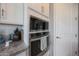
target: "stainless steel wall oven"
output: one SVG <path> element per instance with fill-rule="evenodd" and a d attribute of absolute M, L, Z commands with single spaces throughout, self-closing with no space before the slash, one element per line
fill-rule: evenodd
<path fill-rule="evenodd" d="M 49 22 L 38 18 L 33 16 L 31 16 L 30 19 L 30 24 L 29 24 L 30 26 L 30 30 L 29 34 L 30 38 L 29 36 L 30 43 L 29 52 L 30 56 L 33 56 L 42 55 L 48 50 L 49 44 Z"/>

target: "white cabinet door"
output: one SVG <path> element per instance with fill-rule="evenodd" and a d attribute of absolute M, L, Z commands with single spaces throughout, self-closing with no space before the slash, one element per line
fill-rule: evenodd
<path fill-rule="evenodd" d="M 8 22 L 10 22 L 12 24 L 18 24 L 22 25 L 23 23 L 23 4 L 11 3 L 9 4 L 7 4 L 7 18 Z"/>
<path fill-rule="evenodd" d="M 49 17 L 49 4 L 47 3 L 42 3 L 41 6 L 41 11 L 45 16 Z"/>
<path fill-rule="evenodd" d="M 23 18 L 24 16 L 22 15 L 24 15 L 23 11 L 24 13 L 23 4 L 21 3 L 17 3 L 14 5 L 16 12 L 15 10 L 15 15 L 17 22 L 16 20 L 17 23 L 16 24 L 24 25 L 23 24 L 23 20 L 24 22 Z"/>
<path fill-rule="evenodd" d="M 54 4 L 53 8 L 54 6 L 54 55 L 57 56 L 72 56 L 77 55 L 78 51 L 78 4 Z"/>
<path fill-rule="evenodd" d="M 12 24 L 23 25 L 23 4 L 18 3 L 20 4 L 14 3 L 9 3 L 5 4 L 1 4 L 1 9 L 2 7 L 3 11 L 4 12 L 0 13 L 4 15 L 2 16 L 0 22 L 1 20 L 1 24 L 2 23 Z"/>
<path fill-rule="evenodd" d="M 41 3 L 28 3 L 28 7 L 29 7 L 36 11 L 37 12 L 41 13 Z"/>
<path fill-rule="evenodd" d="M 43 15 L 47 16 L 48 18 L 49 16 L 49 4 L 47 3 L 29 3 L 28 6 L 34 10 L 42 14 Z"/>
<path fill-rule="evenodd" d="M 28 13 L 29 17 L 32 16 L 39 18 L 43 18 L 42 17 L 41 15 L 37 13 L 32 10 L 28 9 Z"/>

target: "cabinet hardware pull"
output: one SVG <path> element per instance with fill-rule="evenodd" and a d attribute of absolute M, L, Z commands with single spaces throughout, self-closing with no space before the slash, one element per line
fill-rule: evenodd
<path fill-rule="evenodd" d="M 1 14 L 2 12 L 0 7 L 0 9 L 0 20 L 1 18 Z"/>
<path fill-rule="evenodd" d="M 58 39 L 60 39 L 60 37 L 58 36 L 55 37 Z"/>
<path fill-rule="evenodd" d="M 44 14 L 44 7 L 42 5 L 41 10 Z"/>
<path fill-rule="evenodd" d="M 75 34 L 75 37 L 77 37 L 77 34 Z"/>
<path fill-rule="evenodd" d="M 4 9 L 2 9 L 2 16 L 4 16 Z"/>

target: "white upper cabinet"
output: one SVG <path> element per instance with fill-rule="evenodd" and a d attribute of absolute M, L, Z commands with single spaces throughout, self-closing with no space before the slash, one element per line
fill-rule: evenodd
<path fill-rule="evenodd" d="M 41 3 L 28 3 L 28 7 L 37 12 L 41 13 Z"/>
<path fill-rule="evenodd" d="M 41 9 L 43 10 L 41 10 L 44 15 L 48 17 L 49 17 L 49 4 L 47 3 L 42 3 Z"/>
<path fill-rule="evenodd" d="M 0 18 L 0 23 L 12 24 L 23 25 L 23 4 L 19 3 L 18 4 L 16 3 L 5 3 L 7 4 L 3 3 L 1 4 L 1 8 L 0 12 L 1 10 L 0 14 L 1 12 L 0 16 L 1 20 Z"/>
<path fill-rule="evenodd" d="M 23 23 L 23 4 L 18 4 L 20 3 L 16 4 L 18 3 L 13 4 L 11 3 L 12 4 L 7 4 L 7 18 L 10 22 L 11 18 L 13 20 L 11 21 L 13 24 L 17 24 L 22 25 Z"/>
<path fill-rule="evenodd" d="M 29 3 L 28 6 L 29 7 L 33 10 L 41 14 L 42 15 L 47 16 L 45 17 L 49 17 L 49 4 L 47 3 Z"/>

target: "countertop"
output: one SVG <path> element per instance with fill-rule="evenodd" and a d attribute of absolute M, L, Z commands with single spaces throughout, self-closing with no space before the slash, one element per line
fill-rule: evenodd
<path fill-rule="evenodd" d="M 13 56 L 17 54 L 26 50 L 25 45 L 24 47 L 24 42 L 22 41 L 17 41 L 9 44 L 11 45 L 8 47 L 4 47 L 0 48 L 0 56 Z"/>

